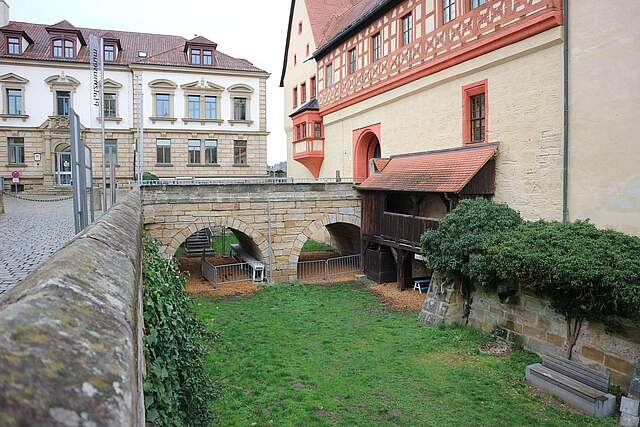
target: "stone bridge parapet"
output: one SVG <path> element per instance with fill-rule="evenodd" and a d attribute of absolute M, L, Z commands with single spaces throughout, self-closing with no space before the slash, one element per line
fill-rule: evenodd
<path fill-rule="evenodd" d="M 87 425 L 102 426 L 136 426 L 145 424 L 142 379 L 144 367 L 142 340 L 142 311 L 141 259 L 142 255 L 140 193 L 136 190 L 127 195 L 124 200 L 74 239 L 15 287 L 0 296 L 0 426 L 42 425 L 53 426 Z"/>
<path fill-rule="evenodd" d="M 304 242 L 325 228 L 334 239 L 338 251 L 344 254 L 360 253 L 360 234 L 361 202 L 360 197 L 351 183 L 270 183 L 233 184 L 167 185 L 142 186 L 142 199 L 145 230 L 161 242 L 164 254 L 169 257 L 173 256 L 178 248 L 191 234 L 204 228 L 223 226 L 246 238 L 247 249 L 253 252 L 266 263 L 273 259 L 273 281 L 289 281 L 297 279 L 296 266 Z"/>

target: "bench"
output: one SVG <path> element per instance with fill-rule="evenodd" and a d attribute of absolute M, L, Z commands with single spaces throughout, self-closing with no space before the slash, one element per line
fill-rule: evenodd
<path fill-rule="evenodd" d="M 429 286 L 431 281 L 431 277 L 427 276 L 423 277 L 420 277 L 414 278 L 414 290 L 418 290 L 420 294 L 424 291 L 428 291 Z"/>
<path fill-rule="evenodd" d="M 264 264 L 248 254 L 239 244 L 230 244 L 231 252 L 249 266 L 252 272 L 252 282 L 263 282 L 264 278 Z"/>
<path fill-rule="evenodd" d="M 566 359 L 550 355 L 543 357 L 542 363 L 533 364 L 526 367 L 525 381 L 554 395 L 574 407 L 592 416 L 603 417 L 612 415 L 616 408 L 616 397 L 608 392 L 609 386 L 609 375 L 586 367 L 579 363 Z"/>

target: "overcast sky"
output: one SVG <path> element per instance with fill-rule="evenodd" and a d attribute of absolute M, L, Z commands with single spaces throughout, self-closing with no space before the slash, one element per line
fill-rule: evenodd
<path fill-rule="evenodd" d="M 6 0 L 10 7 L 10 20 L 52 24 L 64 19 L 79 27 L 97 28 L 178 35 L 191 39 L 196 33 L 216 42 L 220 51 L 235 57 L 246 58 L 257 66 L 271 73 L 267 89 L 268 129 L 271 133 L 268 138 L 268 164 L 286 159 L 286 138 L 283 126 L 283 91 L 278 86 L 280 77 L 290 1 L 286 0 L 180 0 L 176 1 L 160 0 Z"/>

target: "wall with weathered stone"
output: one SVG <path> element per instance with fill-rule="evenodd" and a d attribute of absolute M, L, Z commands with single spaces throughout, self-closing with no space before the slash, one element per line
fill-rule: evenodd
<path fill-rule="evenodd" d="M 567 327 L 564 317 L 552 308 L 550 302 L 527 294 L 516 295 L 503 303 L 496 293 L 476 289 L 472 295 L 472 301 L 468 324 L 487 333 L 494 333 L 503 338 L 520 344 L 525 348 L 539 354 L 550 354 L 566 357 Z M 602 323 L 585 321 L 572 353 L 572 358 L 594 368 L 610 373 L 612 383 L 618 384 L 626 390 L 634 376 L 635 368 L 640 361 L 640 324 L 624 319 L 615 319 L 621 326 L 613 332 Z M 428 323 L 463 323 L 464 300 L 457 286 L 444 286 L 444 293 L 439 292 L 439 284 L 430 288 L 430 295 L 425 301 L 419 320 Z"/>
<path fill-rule="evenodd" d="M 297 279 L 296 265 L 304 242 L 326 229 L 338 247 L 345 251 L 352 251 L 357 245 L 359 254 L 360 197 L 349 183 L 314 183 L 310 184 L 247 184 L 143 186 L 142 193 L 145 229 L 163 244 L 163 253 L 171 258 L 177 249 L 191 234 L 205 228 L 216 228 L 222 226 L 238 231 L 250 237 L 258 248 L 265 264 L 269 261 L 269 200 L 271 203 L 271 244 L 274 269 L 273 276 L 275 281 L 288 281 Z"/>
<path fill-rule="evenodd" d="M 141 231 L 141 208 L 139 191 L 133 191 L 99 220 L 75 238 L 17 286 L 0 296 L 0 426 L 42 425 L 53 426 L 132 426 L 144 425 L 144 409 L 142 379 L 144 367 L 142 338 Z"/>

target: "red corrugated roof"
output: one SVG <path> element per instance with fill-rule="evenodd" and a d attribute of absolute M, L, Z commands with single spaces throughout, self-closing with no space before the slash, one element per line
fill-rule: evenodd
<path fill-rule="evenodd" d="M 134 64 L 142 64 L 191 67 L 198 68 L 211 68 L 213 67 L 204 65 L 199 66 L 190 64 L 184 50 L 187 39 L 178 36 L 83 28 L 76 28 L 66 21 L 62 21 L 53 26 L 13 21 L 0 29 L 25 32 L 34 42 L 20 55 L 20 59 L 45 60 L 51 60 L 67 62 L 89 62 L 86 45 L 82 47 L 76 58 L 71 59 L 55 58 L 51 56 L 50 36 L 46 29 L 55 27 L 61 29 L 79 31 L 86 41 L 90 34 L 118 39 L 123 50 L 114 63 L 123 65 Z M 214 68 L 234 70 L 264 72 L 245 59 L 235 58 L 216 50 L 214 54 Z M 6 57 L 5 37 L 0 39 L 0 57 Z M 148 53 L 146 58 L 137 57 L 140 50 Z M 201 38 L 211 43 L 208 39 Z M 12 54 L 11 59 L 16 57 Z"/>
<path fill-rule="evenodd" d="M 467 184 L 497 152 L 497 144 L 481 144 L 483 145 L 396 156 L 392 157 L 381 173 L 374 174 L 357 187 L 364 190 L 378 190 L 424 192 L 438 192 L 459 193 Z"/>

